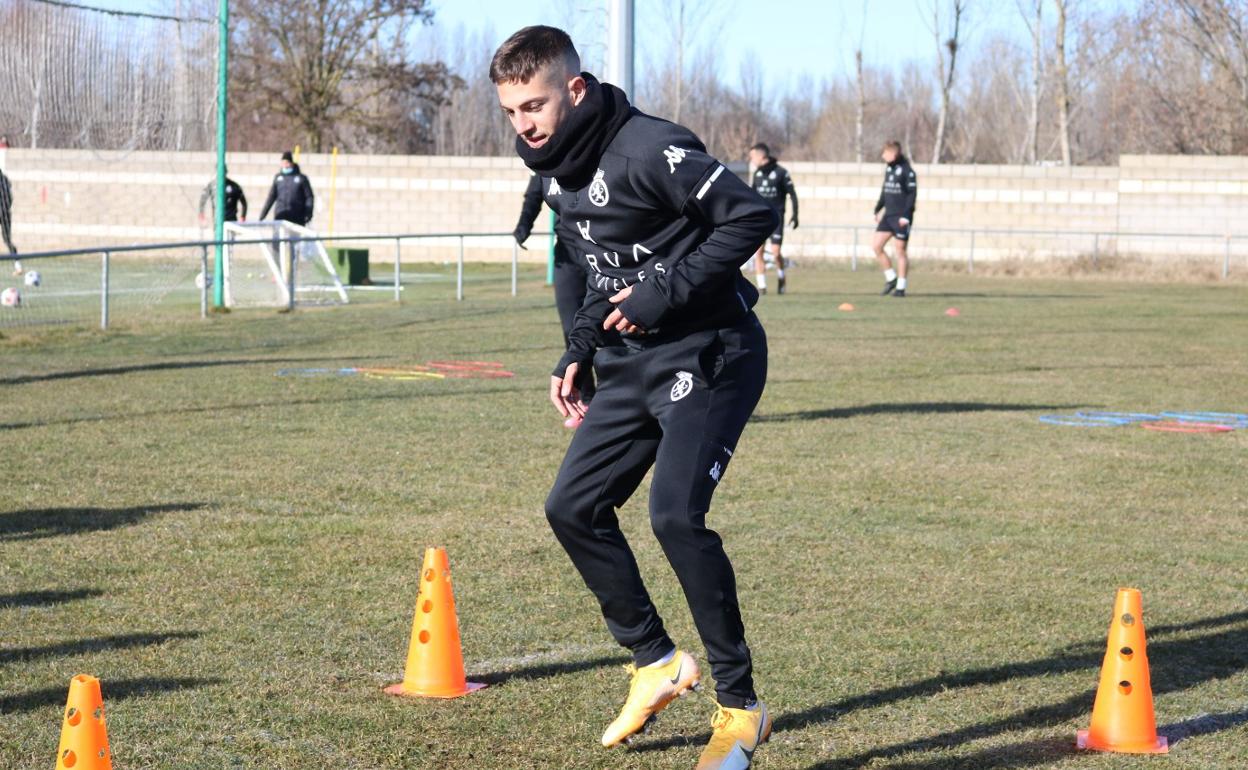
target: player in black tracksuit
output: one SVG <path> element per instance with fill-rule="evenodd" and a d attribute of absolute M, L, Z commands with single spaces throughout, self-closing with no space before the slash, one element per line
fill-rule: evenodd
<path fill-rule="evenodd" d="M 884 145 L 881 158 L 886 164 L 883 187 L 874 211 L 877 227 L 872 244 L 878 261 L 885 274 L 885 286 L 883 294 L 902 298 L 906 296 L 908 265 L 907 250 L 917 194 L 917 177 L 907 158 L 902 153 L 900 143 L 891 140 Z M 890 238 L 896 238 L 897 265 L 895 270 L 883 248 Z"/>
<path fill-rule="evenodd" d="M 245 221 L 248 209 L 248 202 L 241 186 L 227 176 L 225 180 L 224 221 L 228 222 Z M 210 206 L 215 216 L 216 196 L 215 195 L 215 179 L 206 185 L 201 194 L 199 202 L 199 215 L 202 220 Z"/>
<path fill-rule="evenodd" d="M 564 416 L 584 411 L 545 506 L 553 531 L 597 599 L 613 637 L 632 652 L 637 669 L 626 706 L 601 739 L 606 746 L 625 739 L 698 678 L 696 662 L 676 648 L 647 592 L 616 516 L 651 468 L 650 524 L 683 588 L 714 673 L 721 716 L 699 767 L 718 767 L 737 736 L 748 754 L 770 732 L 770 717 L 755 699 L 750 655 L 737 602 L 734 572 L 718 535 L 705 524 L 710 502 L 765 385 L 768 342 L 752 309 L 759 295 L 738 268 L 778 226 L 775 210 L 714 158 L 688 129 L 635 111 L 621 90 L 578 72 L 579 59 L 565 33 L 548 27 L 528 27 L 512 36 L 497 52 L 490 70 L 503 106 L 517 132 L 517 150 L 530 169 L 559 183 L 546 189 L 544 199 L 574 234 L 568 246 L 587 268 L 589 287 L 551 381 L 551 398 Z M 592 365 L 598 376 L 598 392 L 587 412 L 579 401 L 577 384 Z M 548 58 L 525 71 L 523 65 L 544 53 Z"/>
<path fill-rule="evenodd" d="M 0 170 L 0 235 L 10 254 L 15 255 L 18 251 L 11 238 L 11 209 L 13 200 L 10 179 Z M 20 270 L 20 262 L 15 264 L 15 269 Z"/>
<path fill-rule="evenodd" d="M 786 201 L 792 199 L 792 216 L 790 223 L 795 230 L 798 226 L 798 199 L 795 187 L 787 170 L 777 163 L 766 143 L 757 143 L 748 152 L 750 164 L 754 169 L 750 185 L 760 196 L 777 210 L 780 224 L 763 248 L 759 249 L 754 256 L 756 283 L 761 293 L 766 293 L 766 263 L 764 257 L 764 248 L 774 256 L 777 272 L 777 293 L 784 294 L 786 289 L 785 262 L 781 252 Z"/>
<path fill-rule="evenodd" d="M 314 196 L 309 180 L 294 161 L 290 152 L 284 152 L 281 157 L 281 169 L 275 177 L 259 219 L 264 220 L 272 208 L 274 212 L 274 219 L 288 221 L 300 225 L 305 225 L 312 219 L 314 206 Z"/>

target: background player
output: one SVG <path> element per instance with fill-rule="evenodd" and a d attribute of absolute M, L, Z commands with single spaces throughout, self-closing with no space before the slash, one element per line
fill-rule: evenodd
<path fill-rule="evenodd" d="M 766 143 L 757 143 L 748 152 L 749 165 L 755 170 L 751 176 L 753 189 L 778 212 L 779 224 L 768 240 L 754 255 L 754 261 L 757 285 L 760 293 L 766 293 L 766 269 L 765 250 L 773 256 L 777 271 L 777 293 L 784 294 L 786 290 L 785 261 L 781 253 L 786 198 L 792 198 L 792 216 L 790 223 L 795 230 L 798 226 L 798 199 L 795 188 L 786 169 L 778 165 Z"/>
<path fill-rule="evenodd" d="M 874 211 L 877 228 L 872 244 L 878 262 L 884 270 L 885 284 L 883 294 L 901 298 L 906 297 L 908 266 L 907 248 L 914 212 L 917 193 L 917 178 L 908 160 L 902 152 L 900 142 L 892 140 L 885 143 L 881 157 L 886 166 L 882 190 Z M 895 270 L 884 248 L 890 238 L 895 238 L 897 265 Z"/>

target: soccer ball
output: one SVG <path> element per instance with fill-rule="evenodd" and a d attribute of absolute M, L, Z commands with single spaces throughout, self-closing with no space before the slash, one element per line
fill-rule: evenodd
<path fill-rule="evenodd" d="M 0 305 L 7 307 L 18 307 L 21 303 L 21 295 L 17 288 L 9 287 L 0 292 Z"/>
<path fill-rule="evenodd" d="M 41 284 L 41 276 L 39 272 L 34 270 L 31 270 L 25 274 L 24 282 L 27 287 L 39 287 Z"/>
<path fill-rule="evenodd" d="M 195 282 L 196 289 L 203 289 L 212 286 L 213 281 L 211 275 L 207 276 L 202 272 L 201 272 L 196 275 Z"/>

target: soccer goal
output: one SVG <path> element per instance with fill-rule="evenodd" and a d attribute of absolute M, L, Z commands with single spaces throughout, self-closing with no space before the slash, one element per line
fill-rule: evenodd
<path fill-rule="evenodd" d="M 226 307 L 292 307 L 298 304 L 345 304 L 349 302 L 348 295 L 334 268 L 322 240 L 294 241 L 288 239 L 317 237 L 315 231 L 287 221 L 262 221 L 258 222 L 225 222 L 225 239 L 230 242 L 225 248 L 222 281 Z M 257 240 L 263 241 L 258 243 L 233 243 Z"/>

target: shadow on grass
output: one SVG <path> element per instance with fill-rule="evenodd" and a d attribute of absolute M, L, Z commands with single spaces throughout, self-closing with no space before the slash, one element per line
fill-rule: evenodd
<path fill-rule="evenodd" d="M 1077 644 L 1043 659 L 952 673 L 948 672 L 904 685 L 884 688 L 796 712 L 778 714 L 774 723 L 777 731 L 801 729 L 835 720 L 845 714 L 945 692 L 949 690 L 1007 683 L 1018 679 L 1056 675 L 1085 670 L 1093 682 L 1104 655 L 1105 641 Z M 1180 691 L 1248 669 L 1248 624 L 1193 638 L 1151 640 L 1148 647 L 1154 694 Z M 1019 730 L 1056 726 L 1090 714 L 1096 689 L 1090 688 L 1049 704 L 1032 707 L 1000 718 L 926 737 L 882 747 L 814 765 L 809 770 L 856 770 L 874 762 L 917 751 L 948 749 L 976 740 Z M 963 756 L 930 760 L 935 764 L 904 764 L 895 766 L 911 770 L 962 767 L 1025 767 L 1054 759 L 1050 750 L 1032 747 L 1019 756 L 1007 756 L 1000 747 L 984 752 L 983 764 Z M 1248 612 L 1239 612 L 1178 624 L 1162 625 L 1149 631 L 1150 640 L 1172 634 L 1237 625 L 1248 620 Z M 706 733 L 695 736 L 682 736 L 634 746 L 634 751 L 651 751 L 707 742 L 711 736 Z M 1219 730 L 1236 725 L 1239 714 L 1229 714 L 1216 721 Z M 1068 749 L 1073 752 L 1073 732 Z"/>
<path fill-rule="evenodd" d="M 134 697 L 221 684 L 224 680 L 216 678 L 166 678 L 145 677 L 139 678 L 102 681 L 101 686 L 106 708 L 108 704 Z M 47 707 L 64 706 L 68 691 L 68 679 L 65 686 L 0 696 L 0 714 L 31 711 Z"/>
<path fill-rule="evenodd" d="M 158 645 L 171 640 L 199 638 L 200 632 L 188 631 L 160 633 L 140 633 L 90 638 L 35 647 L 0 649 L 0 664 L 37 659 L 47 657 L 59 657 L 111 650 Z"/>
<path fill-rule="evenodd" d="M 831 419 L 847 419 L 855 417 L 894 414 L 906 414 L 915 415 L 953 413 L 1055 411 L 1096 408 L 1087 404 L 1019 404 L 972 402 L 904 402 L 867 404 L 858 406 L 758 415 L 751 418 L 751 422 L 786 422 Z"/>
<path fill-rule="evenodd" d="M 509 671 L 496 672 L 470 676 L 469 679 L 491 685 L 498 685 L 513 680 L 534 680 L 616 665 L 624 665 L 629 660 L 626 656 L 614 655 L 612 656 L 602 656 L 585 660 L 549 663 L 524 667 Z"/>
<path fill-rule="evenodd" d="M 48 606 L 102 595 L 104 591 L 96 589 L 75 589 L 73 590 L 52 590 L 21 592 L 0 595 L 0 608 L 15 607 L 37 607 Z"/>
<path fill-rule="evenodd" d="M 282 364 L 333 361 L 344 360 L 342 356 L 327 357 L 267 358 L 204 360 L 184 360 L 65 371 L 34 375 L 22 375 L 0 378 L 0 385 L 15 385 L 92 377 L 115 376 L 143 372 L 207 368 L 271 363 Z M 352 357 L 352 360 L 360 360 L 360 357 Z"/>
<path fill-rule="evenodd" d="M 105 531 L 135 524 L 154 514 L 178 511 L 191 511 L 205 507 L 204 503 L 194 502 L 120 508 L 47 508 L 0 512 L 0 542 L 46 538 L 95 531 Z"/>
<path fill-rule="evenodd" d="M 113 421 L 140 420 L 154 417 L 253 410 L 267 408 L 280 408 L 296 406 L 310 406 L 377 401 L 403 401 L 422 398 L 442 398 L 462 395 L 469 391 L 459 388 L 419 391 L 412 393 L 385 393 L 362 396 L 292 399 L 232 404 L 224 404 L 122 413 L 107 414 L 13 423 L 0 423 L 0 431 L 25 429 L 41 427 Z M 502 393 L 533 392 L 531 387 L 514 386 L 510 387 L 470 391 L 474 395 L 486 395 Z M 418 382 L 442 384 L 448 382 L 462 383 L 468 381 L 464 379 L 444 380 L 422 380 Z M 405 386 L 412 382 L 403 382 Z"/>

